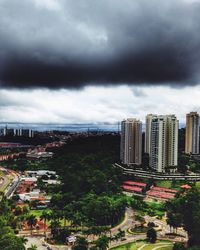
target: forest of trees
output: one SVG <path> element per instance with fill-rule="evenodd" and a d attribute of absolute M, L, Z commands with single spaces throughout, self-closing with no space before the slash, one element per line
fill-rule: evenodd
<path fill-rule="evenodd" d="M 170 226 L 176 230 L 177 227 L 182 226 L 183 226 L 186 231 L 187 231 L 189 239 L 188 242 L 189 246 L 194 247 L 199 247 L 198 250 L 200 247 L 200 236 L 199 238 L 200 232 L 200 191 L 198 188 L 194 187 L 192 189 L 187 192 L 183 191 L 178 193 L 177 197 L 174 199 L 166 203 L 167 215 L 168 218 L 167 221 Z"/>
<path fill-rule="evenodd" d="M 0 249 L 11 250 L 25 250 L 25 246 L 24 245 L 26 242 L 25 238 L 16 236 L 14 232 L 16 221 L 14 214 L 12 212 L 13 206 L 14 208 L 14 203 L 12 203 L 12 200 L 9 201 L 4 198 L 3 197 L 0 203 Z"/>
<path fill-rule="evenodd" d="M 118 169 L 114 168 L 112 164 L 118 159 L 119 153 L 119 136 L 105 135 L 85 138 L 79 138 L 64 146 L 55 150 L 55 156 L 49 164 L 53 170 L 54 168 L 60 176 L 63 184 L 57 187 L 56 193 L 52 197 L 51 204 L 54 211 L 66 211 L 69 220 L 78 215 L 81 224 L 92 226 L 97 226 L 114 225 L 122 219 L 124 215 L 126 204 L 126 197 L 122 196 L 122 191 L 120 187 L 122 175 L 122 172 Z"/>

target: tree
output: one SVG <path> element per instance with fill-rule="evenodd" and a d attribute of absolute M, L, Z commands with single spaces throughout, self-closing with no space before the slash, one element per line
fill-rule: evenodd
<path fill-rule="evenodd" d="M 116 240 L 121 239 L 125 237 L 125 231 L 124 231 L 120 229 L 118 229 L 118 232 L 115 236 L 115 238 Z"/>
<path fill-rule="evenodd" d="M 58 229 L 60 226 L 60 221 L 56 220 L 52 220 L 51 223 L 50 228 L 51 226 L 51 234 L 53 235 L 54 239 L 58 233 Z"/>
<path fill-rule="evenodd" d="M 9 234 L 5 234 L 1 237 L 0 238 L 0 249 L 13 250 L 25 250 L 25 247 L 21 238 L 16 236 L 11 233 Z"/>
<path fill-rule="evenodd" d="M 27 205 L 23 207 L 22 210 L 23 214 L 28 214 L 29 213 L 29 209 Z"/>
<path fill-rule="evenodd" d="M 184 192 L 180 192 L 175 199 L 174 199 L 167 203 L 167 209 L 168 223 L 171 224 L 176 223 L 176 226 L 180 226 L 183 225 L 185 230 L 188 232 L 188 236 L 189 240 L 188 242 L 189 246 L 200 246 L 200 236 L 199 238 L 200 232 L 200 191 L 198 188 L 194 187 L 189 190 L 190 191 Z"/>
<path fill-rule="evenodd" d="M 149 167 L 149 154 L 147 153 L 143 153 L 142 158 L 142 168 L 145 172 Z"/>
<path fill-rule="evenodd" d="M 176 242 L 173 247 L 173 250 L 186 250 L 186 249 L 183 243 L 177 242 Z"/>
<path fill-rule="evenodd" d="M 98 250 L 106 250 L 109 246 L 109 237 L 108 237 L 105 235 L 102 236 L 96 241 L 95 246 Z"/>
<path fill-rule="evenodd" d="M 135 218 L 135 220 L 140 222 L 140 226 L 143 227 L 144 227 L 145 221 L 144 217 L 140 215 L 136 215 Z"/>
<path fill-rule="evenodd" d="M 147 231 L 147 241 L 149 241 L 151 243 L 155 243 L 157 238 L 157 233 L 155 229 L 153 228 L 149 228 Z"/>
<path fill-rule="evenodd" d="M 37 250 L 38 249 L 36 245 L 34 244 L 32 244 L 31 247 L 27 248 L 27 250 Z"/>
<path fill-rule="evenodd" d="M 88 248 L 88 244 L 89 246 L 87 239 L 86 239 L 83 237 L 78 237 L 75 245 L 73 248 L 73 250 L 87 250 Z"/>
<path fill-rule="evenodd" d="M 187 166 L 189 163 L 190 157 L 187 155 L 185 155 L 181 154 L 180 156 L 179 154 L 178 161 L 178 171 L 182 173 L 186 173 L 187 171 Z"/>
<path fill-rule="evenodd" d="M 44 234 L 46 239 L 47 222 L 46 224 L 47 220 L 51 219 L 50 218 L 50 214 L 48 212 L 44 211 L 43 210 L 41 217 L 40 215 L 40 219 L 44 220 Z"/>
<path fill-rule="evenodd" d="M 148 222 L 148 225 L 146 225 L 150 228 L 152 228 L 156 227 L 155 223 L 153 222 Z"/>
<path fill-rule="evenodd" d="M 28 215 L 27 222 L 28 226 L 29 225 L 31 234 L 32 236 L 33 228 L 37 223 L 37 220 L 35 216 L 34 215 L 30 215 L 29 217 Z"/>
<path fill-rule="evenodd" d="M 130 203 L 130 204 L 133 209 L 137 209 L 142 210 L 146 205 L 144 201 L 143 202 L 143 197 L 138 196 L 134 195 L 133 195 L 132 199 Z"/>
<path fill-rule="evenodd" d="M 22 210 L 20 206 L 18 206 L 15 208 L 15 212 L 14 212 L 17 217 L 18 215 L 22 214 Z"/>

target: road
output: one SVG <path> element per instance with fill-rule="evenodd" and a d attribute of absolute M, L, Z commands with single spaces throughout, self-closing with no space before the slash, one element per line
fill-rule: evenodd
<path fill-rule="evenodd" d="M 113 247 L 121 245 L 127 243 L 134 242 L 140 239 L 144 239 L 146 238 L 146 234 L 141 234 L 135 235 L 128 233 L 128 229 L 132 227 L 133 227 L 135 221 L 134 218 L 134 213 L 132 209 L 130 208 L 126 208 L 125 218 L 123 222 L 117 226 L 111 229 L 111 234 L 113 235 L 117 234 L 119 229 L 120 229 L 126 232 L 125 236 L 125 240 L 122 241 L 120 240 L 113 242 L 110 243 L 109 247 Z M 158 233 L 158 238 L 162 238 L 165 234 L 170 232 L 170 228 L 169 227 L 166 223 L 165 221 L 159 220 L 157 218 L 146 215 L 144 217 L 146 221 L 146 223 L 150 222 L 154 222 L 157 225 L 163 230 L 159 232 Z M 37 237 L 33 236 L 35 237 L 26 237 L 28 240 L 26 247 L 30 247 L 32 243 L 33 244 L 37 245 L 38 249 L 39 250 L 45 250 L 49 249 L 45 246 L 43 246 L 44 238 L 45 237 Z M 71 249 L 67 246 L 52 246 L 51 244 L 51 249 L 54 250 L 69 250 Z M 186 232 L 182 229 L 177 229 L 177 233 L 181 235 L 186 236 Z M 185 240 L 188 238 L 179 238 L 175 237 L 177 238 L 172 240 L 177 241 Z"/>
<path fill-rule="evenodd" d="M 123 230 L 124 231 L 125 231 L 133 225 L 134 217 L 133 210 L 130 208 L 126 208 L 125 217 L 124 221 L 120 224 L 117 226 L 111 229 L 111 234 L 113 235 L 117 234 L 119 229 Z"/>
<path fill-rule="evenodd" d="M 124 221 L 119 225 L 111 230 L 112 235 L 116 234 L 118 232 L 119 228 L 122 230 L 124 230 L 126 232 L 125 236 L 125 240 L 123 241 L 120 240 L 113 242 L 110 243 L 109 247 L 113 247 L 132 242 L 134 242 L 137 240 L 146 238 L 146 234 L 142 234 L 134 235 L 127 232 L 127 228 L 128 229 L 134 226 L 134 221 L 135 223 L 134 217 L 134 213 L 132 209 L 131 208 L 127 208 L 126 211 L 126 213 Z M 166 233 L 170 233 L 170 228 L 165 221 L 160 220 L 154 217 L 151 217 L 147 215 L 144 216 L 147 225 L 149 221 L 150 222 L 154 222 L 157 226 L 161 227 L 159 228 L 162 230 L 157 233 L 159 239 L 165 237 L 165 239 L 167 239 L 165 235 Z M 184 236 L 182 237 L 177 237 L 174 239 L 172 240 L 177 241 L 186 241 L 187 239 L 187 234 L 182 228 L 178 228 L 177 230 L 177 234 Z"/>
<path fill-rule="evenodd" d="M 125 239 L 127 239 L 122 241 L 120 240 L 114 242 L 112 241 L 109 246 L 110 247 L 114 247 L 123 244 L 136 241 L 136 240 L 143 239 L 146 237 L 146 234 L 134 235 L 128 233 L 127 231 L 128 229 L 133 227 L 134 225 L 134 211 L 130 208 L 126 208 L 125 218 L 123 222 L 114 228 L 111 229 L 111 234 L 113 235 L 117 234 L 119 229 L 120 229 L 126 232 L 125 235 Z"/>
<path fill-rule="evenodd" d="M 168 226 L 166 222 L 158 219 L 154 217 L 151 217 L 147 215 L 143 217 L 146 219 L 144 220 L 148 223 L 149 222 L 153 222 L 157 225 L 160 226 L 161 230 L 162 230 L 161 233 L 159 233 L 160 236 L 164 235 L 168 233 L 170 233 L 170 228 L 169 224 Z M 184 228 L 178 228 L 177 230 L 177 234 L 178 234 L 186 238 L 187 240 L 187 234 L 185 230 L 182 229 Z"/>
<path fill-rule="evenodd" d="M 38 250 L 48 250 L 48 249 L 47 245 L 48 246 L 50 247 L 49 250 L 51 249 L 52 250 L 67 250 L 71 249 L 67 246 L 53 246 L 46 243 L 45 242 L 46 247 L 45 245 L 44 247 L 44 237 L 39 237 L 33 236 L 35 237 L 27 237 L 25 238 L 29 241 L 26 244 L 26 249 L 32 245 L 32 244 L 37 246 Z"/>

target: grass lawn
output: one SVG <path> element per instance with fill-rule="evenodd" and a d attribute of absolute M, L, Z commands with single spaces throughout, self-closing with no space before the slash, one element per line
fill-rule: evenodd
<path fill-rule="evenodd" d="M 195 182 L 197 183 L 194 182 L 190 184 L 189 182 L 185 181 L 164 181 L 158 180 L 160 181 L 156 181 L 157 186 L 158 186 L 166 188 L 172 188 L 179 189 L 181 185 L 183 185 L 187 183 L 190 185 L 194 185 L 194 183 L 196 187 L 200 189 L 200 181 Z"/>
<path fill-rule="evenodd" d="M 163 250 L 161 249 L 168 250 L 172 250 L 173 246 L 173 245 L 171 242 L 167 241 L 158 241 L 154 244 L 151 244 L 144 241 L 140 241 L 133 243 L 129 243 L 122 245 L 118 247 L 110 248 L 113 250 L 139 250 L 137 249 L 141 248 L 141 250 L 154 250 L 155 248 L 159 250 Z"/>
<path fill-rule="evenodd" d="M 29 214 L 32 215 L 36 216 L 38 218 L 41 216 L 44 211 L 47 212 L 51 212 L 51 210 L 49 209 L 37 209 L 39 210 L 33 209 L 35 210 L 30 210 Z"/>
<path fill-rule="evenodd" d="M 32 215 L 36 216 L 37 219 L 40 219 L 40 217 L 44 211 L 47 212 L 49 212 L 50 214 L 51 210 L 52 209 L 47 208 L 45 209 L 41 209 L 35 210 L 37 209 L 31 210 L 30 210 L 29 214 Z M 64 219 L 62 219 L 60 220 L 61 226 L 64 226 Z M 67 220 L 66 222 L 66 226 L 70 225 L 70 224 Z M 51 222 L 47 221 L 47 225 L 50 225 L 50 223 Z"/>
<path fill-rule="evenodd" d="M 200 182 L 199 181 L 195 183 L 197 188 L 199 188 L 200 190 Z"/>

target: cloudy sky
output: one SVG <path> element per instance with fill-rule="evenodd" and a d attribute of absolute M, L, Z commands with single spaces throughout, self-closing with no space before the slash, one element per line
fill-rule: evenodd
<path fill-rule="evenodd" d="M 122 0 L 19 0 L 0 0 L 0 121 L 5 122 L 83 123 L 94 122 L 116 122 L 127 117 L 135 117 L 143 119 L 147 113 L 175 113 L 182 123 L 185 119 L 185 113 L 193 110 L 200 111 L 200 70 L 200 0 Z"/>

